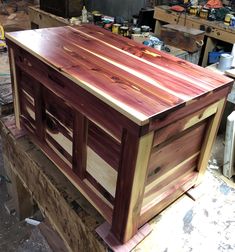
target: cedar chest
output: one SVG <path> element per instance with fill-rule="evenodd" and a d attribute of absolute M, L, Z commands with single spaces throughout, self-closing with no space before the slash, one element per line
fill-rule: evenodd
<path fill-rule="evenodd" d="M 190 188 L 199 183 L 205 171 L 213 142 L 215 138 L 227 95 L 232 87 L 232 80 L 185 61 L 114 34 L 93 25 L 85 25 L 77 27 L 61 27 L 8 33 L 6 37 L 9 48 L 13 85 L 16 122 L 18 128 L 24 127 L 34 140 L 48 156 L 104 217 L 110 225 L 112 233 L 122 244 L 131 239 L 146 222 Z"/>

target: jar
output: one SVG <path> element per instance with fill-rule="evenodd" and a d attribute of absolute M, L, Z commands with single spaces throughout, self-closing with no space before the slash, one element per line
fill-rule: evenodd
<path fill-rule="evenodd" d="M 198 12 L 198 7 L 196 6 L 191 6 L 189 10 L 189 14 L 192 15 L 196 16 Z"/>
<path fill-rule="evenodd" d="M 143 33 L 150 32 L 150 27 L 145 25 L 142 25 L 141 28 L 141 32 Z"/>
<path fill-rule="evenodd" d="M 202 10 L 201 8 L 200 15 L 199 13 L 200 18 L 204 19 L 208 19 L 209 14 L 209 10 L 204 8 Z"/>
<path fill-rule="evenodd" d="M 120 29 L 120 34 L 125 37 L 129 37 L 129 28 L 125 26 L 121 26 Z"/>
<path fill-rule="evenodd" d="M 116 34 L 120 34 L 120 29 L 121 25 L 119 24 L 113 24 L 112 27 L 112 33 Z"/>
<path fill-rule="evenodd" d="M 232 14 L 226 14 L 224 21 L 224 24 L 229 26 L 230 24 L 230 22 L 233 16 Z"/>
<path fill-rule="evenodd" d="M 133 27 L 135 28 L 132 28 L 132 33 L 135 34 L 141 34 L 141 28 L 137 27 Z"/>

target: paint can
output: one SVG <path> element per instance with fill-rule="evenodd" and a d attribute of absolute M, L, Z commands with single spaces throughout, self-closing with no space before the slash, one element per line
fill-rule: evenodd
<path fill-rule="evenodd" d="M 230 24 L 230 22 L 233 16 L 232 14 L 226 14 L 224 21 L 224 24 L 229 26 Z"/>
<path fill-rule="evenodd" d="M 200 18 L 204 19 L 208 19 L 209 14 L 209 10 L 204 8 L 200 10 L 200 15 L 199 13 Z"/>
<path fill-rule="evenodd" d="M 224 53 L 220 55 L 220 59 L 219 61 L 218 68 L 220 71 L 224 71 L 230 69 L 232 65 L 233 60 L 233 56 L 230 54 Z"/>
<path fill-rule="evenodd" d="M 129 28 L 125 26 L 121 26 L 120 29 L 120 34 L 125 37 L 129 37 Z"/>
<path fill-rule="evenodd" d="M 112 27 L 112 33 L 116 34 L 120 34 L 120 29 L 121 25 L 119 24 L 113 24 Z"/>
<path fill-rule="evenodd" d="M 100 13 L 94 13 L 93 16 L 93 20 L 95 24 L 102 21 L 102 14 Z"/>
<path fill-rule="evenodd" d="M 137 27 L 133 27 L 132 29 L 132 33 L 135 34 L 141 34 L 141 28 Z"/>
<path fill-rule="evenodd" d="M 142 25 L 141 28 L 141 32 L 144 33 L 150 32 L 150 27 L 146 25 Z"/>
<path fill-rule="evenodd" d="M 191 6 L 189 10 L 189 14 L 192 15 L 196 16 L 198 12 L 198 6 Z"/>
<path fill-rule="evenodd" d="M 230 26 L 234 28 L 235 28 L 235 17 L 233 16 L 230 21 Z"/>

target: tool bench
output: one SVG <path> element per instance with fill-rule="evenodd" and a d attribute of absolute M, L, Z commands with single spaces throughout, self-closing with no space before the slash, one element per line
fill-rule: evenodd
<path fill-rule="evenodd" d="M 171 11 L 169 6 L 164 5 L 162 6 L 155 6 L 154 17 L 156 19 L 155 34 L 160 35 L 161 26 L 166 23 L 184 25 L 189 28 L 193 28 L 205 31 L 206 41 L 205 49 L 202 64 L 204 68 L 207 64 L 208 56 L 208 52 L 213 50 L 218 40 L 226 42 L 231 44 L 235 43 L 235 29 L 231 28 L 227 26 L 222 22 L 216 21 L 210 21 L 194 16 L 186 14 L 186 19 L 185 14 L 181 14 L 174 11 Z"/>

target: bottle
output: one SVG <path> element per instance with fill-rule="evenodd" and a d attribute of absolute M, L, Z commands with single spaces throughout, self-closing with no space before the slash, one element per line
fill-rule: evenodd
<path fill-rule="evenodd" d="M 87 11 L 85 6 L 84 4 L 82 11 L 82 23 L 87 23 Z"/>

